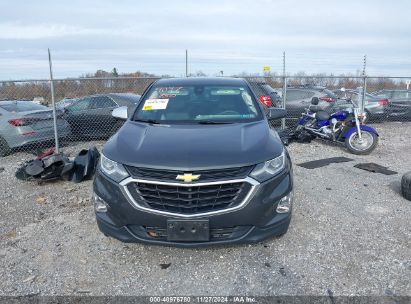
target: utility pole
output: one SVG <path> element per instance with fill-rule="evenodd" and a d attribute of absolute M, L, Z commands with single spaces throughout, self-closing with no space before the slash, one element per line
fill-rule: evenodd
<path fill-rule="evenodd" d="M 282 100 L 282 106 L 285 110 L 286 106 L 286 98 L 287 82 L 285 66 L 286 62 L 285 61 L 285 52 L 283 52 L 283 83 Z M 285 118 L 282 118 L 282 124 L 281 128 L 284 129 L 285 129 L 286 125 L 285 124 Z"/>
<path fill-rule="evenodd" d="M 185 74 L 187 78 L 188 76 L 188 52 L 186 48 L 185 53 Z"/>
<path fill-rule="evenodd" d="M 52 103 L 53 123 L 54 130 L 55 144 L 55 153 L 59 153 L 59 143 L 58 139 L 57 122 L 56 111 L 55 100 L 54 85 L 52 67 L 52 62 L 51 57 L 50 50 L 48 47 L 48 55 L 49 63 L 50 77 L 51 93 Z"/>

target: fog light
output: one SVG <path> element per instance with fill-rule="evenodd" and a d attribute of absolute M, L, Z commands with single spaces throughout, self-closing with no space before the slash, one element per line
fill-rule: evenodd
<path fill-rule="evenodd" d="M 286 213 L 290 212 L 292 206 L 293 198 L 293 192 L 291 191 L 288 195 L 284 196 L 279 202 L 277 206 L 276 211 L 278 213 Z"/>
<path fill-rule="evenodd" d="M 103 199 L 98 196 L 99 195 L 94 194 L 93 197 L 94 202 L 94 206 L 95 212 L 107 212 L 107 205 Z"/>

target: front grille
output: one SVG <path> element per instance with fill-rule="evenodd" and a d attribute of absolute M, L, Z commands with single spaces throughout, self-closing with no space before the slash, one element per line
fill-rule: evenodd
<path fill-rule="evenodd" d="M 241 182 L 225 183 L 214 185 L 188 186 L 170 185 L 164 185 L 142 182 L 131 182 L 126 186 L 133 198 L 139 205 L 156 210 L 182 214 L 192 214 L 222 210 L 228 208 L 238 206 L 244 200 L 251 188 L 250 184 L 246 182 Z"/>
<path fill-rule="evenodd" d="M 202 170 L 188 171 L 168 170 L 145 168 L 138 167 L 126 166 L 126 168 L 132 177 L 136 178 L 147 179 L 152 180 L 171 181 L 176 181 L 177 175 L 182 175 L 185 173 L 191 173 L 194 175 L 200 175 L 199 181 L 212 181 L 228 179 L 240 179 L 244 178 L 249 175 L 253 167 L 254 166 L 250 166 L 220 169 Z"/>

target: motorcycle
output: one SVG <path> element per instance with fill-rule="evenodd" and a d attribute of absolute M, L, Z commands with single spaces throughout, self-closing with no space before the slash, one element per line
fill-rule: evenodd
<path fill-rule="evenodd" d="M 368 154 L 374 150 L 378 142 L 378 132 L 373 128 L 364 124 L 366 117 L 366 113 L 360 113 L 359 109 L 354 106 L 330 114 L 318 107 L 319 101 L 317 97 L 312 97 L 311 104 L 304 114 L 303 112 L 298 122 L 298 125 L 291 136 L 298 141 L 310 141 L 313 139 L 318 138 L 342 144 L 353 154 Z"/>

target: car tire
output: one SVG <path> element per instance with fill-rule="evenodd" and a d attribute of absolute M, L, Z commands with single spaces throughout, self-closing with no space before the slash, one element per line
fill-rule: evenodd
<path fill-rule="evenodd" d="M 7 142 L 4 138 L 0 136 L 0 157 L 3 157 L 8 155 L 11 154 L 12 151 Z"/>
<path fill-rule="evenodd" d="M 404 198 L 411 201 L 411 171 L 406 173 L 402 176 L 401 185 L 401 191 Z"/>

